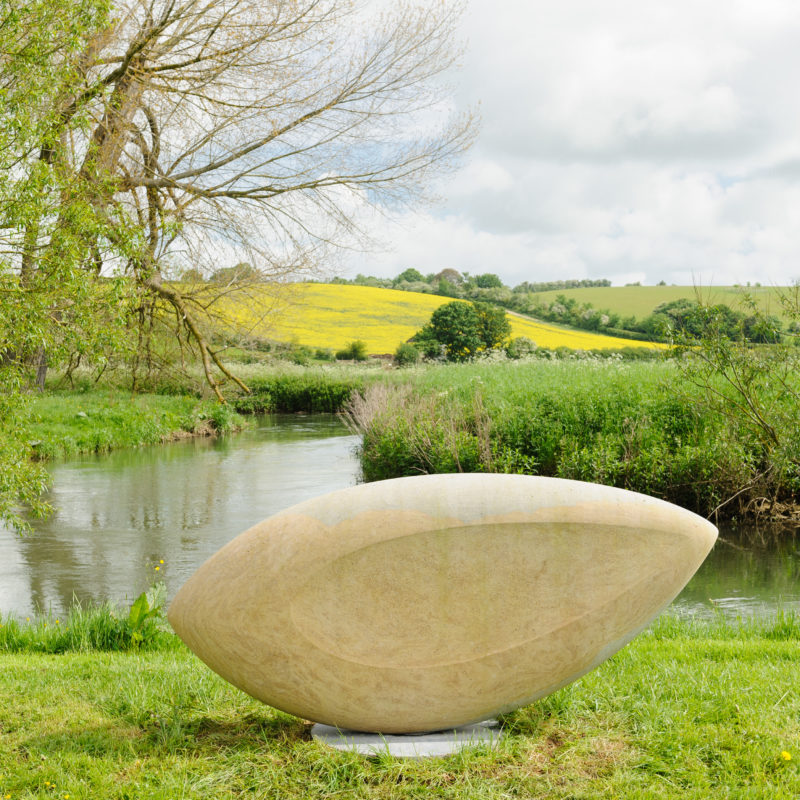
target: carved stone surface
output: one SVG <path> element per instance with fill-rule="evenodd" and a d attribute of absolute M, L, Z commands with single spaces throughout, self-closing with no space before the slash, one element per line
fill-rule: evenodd
<path fill-rule="evenodd" d="M 641 631 L 679 592 L 708 554 L 718 534 L 714 525 L 688 511 L 647 496 L 595 484 L 519 475 L 456 474 L 404 478 L 355 486 L 296 505 L 242 533 L 203 564 L 178 593 L 169 610 L 169 621 L 186 644 L 221 677 L 267 704 L 308 719 L 349 730 L 400 733 L 450 729 L 504 713 L 550 693 L 600 664 Z"/>

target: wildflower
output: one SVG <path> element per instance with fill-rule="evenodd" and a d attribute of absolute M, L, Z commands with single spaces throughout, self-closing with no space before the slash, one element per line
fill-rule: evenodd
<path fill-rule="evenodd" d="M 164 560 L 162 559 L 158 562 L 163 565 L 164 564 Z"/>
<path fill-rule="evenodd" d="M 785 761 L 789 762 L 792 758 L 791 754 L 787 751 L 782 751 L 780 755 L 781 758 Z"/>
<path fill-rule="evenodd" d="M 55 624 L 60 624 L 60 619 L 57 618 L 55 621 Z"/>
<path fill-rule="evenodd" d="M 155 571 L 159 571 L 160 569 L 159 565 L 158 567 L 157 565 L 155 568 Z"/>

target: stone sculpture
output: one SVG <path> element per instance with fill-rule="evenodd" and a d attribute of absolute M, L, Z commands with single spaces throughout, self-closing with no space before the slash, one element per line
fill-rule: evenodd
<path fill-rule="evenodd" d="M 660 500 L 614 488 L 566 480 L 515 475 L 457 474 L 412 477 L 354 486 L 291 507 L 238 536 L 200 567 L 175 597 L 168 620 L 185 643 L 217 673 L 247 693 L 279 709 L 338 728 L 394 734 L 448 729 L 485 719 L 529 703 L 578 678 L 624 646 L 674 598 L 706 557 L 717 536 L 716 527 L 690 512 Z"/>

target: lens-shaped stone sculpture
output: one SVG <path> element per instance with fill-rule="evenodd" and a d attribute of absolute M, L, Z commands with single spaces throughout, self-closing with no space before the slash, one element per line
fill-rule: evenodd
<path fill-rule="evenodd" d="M 403 478 L 355 486 L 296 505 L 247 530 L 210 558 L 179 591 L 169 610 L 169 620 L 180 637 L 213 671 L 254 697 L 283 711 L 340 728 L 390 734 L 450 729 L 506 712 L 549 694 L 600 664 L 632 639 L 679 593 L 712 548 L 718 532 L 710 522 L 672 504 L 625 490 L 568 480 L 514 475 L 456 474 Z"/>

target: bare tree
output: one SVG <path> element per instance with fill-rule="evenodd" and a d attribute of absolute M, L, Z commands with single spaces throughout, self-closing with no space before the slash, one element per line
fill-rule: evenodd
<path fill-rule="evenodd" d="M 450 115 L 440 75 L 454 63 L 453 35 L 460 8 L 452 3 L 403 4 L 382 15 L 346 0 L 119 0 L 106 24 L 91 31 L 73 57 L 76 80 L 50 100 L 57 110 L 36 154 L 25 163 L 30 170 L 46 166 L 57 178 L 49 190 L 47 211 L 7 238 L 18 254 L 22 281 L 32 281 L 35 272 L 66 261 L 78 265 L 87 278 L 118 274 L 127 277 L 132 307 L 171 308 L 183 333 L 197 348 L 208 382 L 221 400 L 221 382 L 234 380 L 207 339 L 201 320 L 214 310 L 221 289 L 207 284 L 198 291 L 169 280 L 168 267 L 212 271 L 223 260 L 247 261 L 273 281 L 313 268 L 328 246 L 350 242 L 359 235 L 358 212 L 363 206 L 405 203 L 423 196 L 432 170 L 444 166 L 468 145 L 475 126 L 470 115 Z"/>

